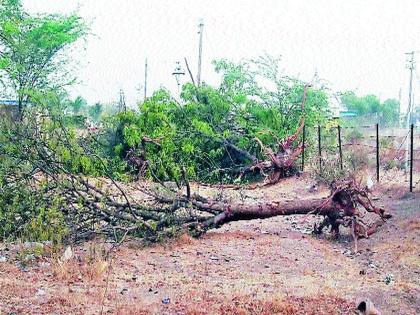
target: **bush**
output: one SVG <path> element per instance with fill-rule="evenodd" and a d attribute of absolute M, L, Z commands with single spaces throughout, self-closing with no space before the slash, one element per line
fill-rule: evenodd
<path fill-rule="evenodd" d="M 66 116 L 63 118 L 63 122 L 65 126 L 69 127 L 78 128 L 85 128 L 87 119 L 85 116 L 81 115 L 75 115 L 73 116 Z"/>
<path fill-rule="evenodd" d="M 63 213 L 58 210 L 57 206 L 60 202 L 59 197 L 50 202 L 42 198 L 42 190 L 35 194 L 24 187 L 16 187 L 11 191 L 7 191 L 0 194 L 0 238 L 3 240 L 14 240 L 19 239 L 23 241 L 51 241 L 55 244 L 60 244 L 65 238 L 68 232 L 68 228 L 65 222 Z"/>
<path fill-rule="evenodd" d="M 246 95 L 241 96 L 239 91 L 226 93 L 205 85 L 199 89 L 190 84 L 185 85 L 182 92 L 183 106 L 175 102 L 167 91 L 160 90 L 139 106 L 139 113 L 132 111 L 121 113 L 107 120 L 108 131 L 103 142 L 114 149 L 110 151 L 111 157 L 127 161 L 132 174 L 137 174 L 147 160 L 148 165 L 146 177 L 162 180 L 182 180 L 183 169 L 188 179 L 206 181 L 232 181 L 238 177 L 241 168 L 251 162 L 248 156 L 254 156 L 261 160 L 266 158 L 256 140 L 258 137 L 265 146 L 277 151 L 278 141 L 286 137 L 297 129 L 302 114 L 299 110 L 303 91 L 299 83 L 285 98 L 289 106 L 287 110 L 276 105 L 263 105 Z M 319 109 L 325 105 L 322 91 L 310 91 L 308 98 L 306 122 L 308 127 L 323 117 Z M 241 151 L 250 153 L 246 157 Z"/>
<path fill-rule="evenodd" d="M 390 160 L 386 161 L 384 166 L 384 170 L 391 170 L 395 168 L 397 168 L 398 164 L 398 162 L 394 160 Z"/>
<path fill-rule="evenodd" d="M 360 131 L 361 130 L 356 129 L 352 129 L 347 135 L 345 138 L 346 140 L 347 141 L 353 144 L 357 143 L 362 139 L 363 135 Z"/>
<path fill-rule="evenodd" d="M 356 148 L 353 149 L 347 153 L 346 158 L 345 157 L 347 167 L 349 168 L 351 172 L 355 172 L 361 169 L 367 168 L 369 164 L 369 160 L 368 157 L 365 152 Z"/>

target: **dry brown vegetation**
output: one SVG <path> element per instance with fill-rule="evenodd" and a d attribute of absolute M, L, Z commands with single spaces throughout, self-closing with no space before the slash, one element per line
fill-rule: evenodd
<path fill-rule="evenodd" d="M 373 191 L 379 202 L 395 216 L 373 236 L 359 242 L 359 254 L 352 253 L 352 241 L 349 230 L 343 229 L 343 235 L 335 242 L 328 233 L 322 236 L 314 236 L 309 233 L 319 219 L 314 216 L 287 216 L 230 223 L 197 239 L 184 235 L 168 243 L 146 247 L 133 238 L 107 255 L 111 245 L 99 239 L 74 248 L 74 258 L 61 264 L 55 256 L 50 254 L 39 257 L 25 267 L 21 266 L 13 247 L 7 252 L 2 249 L 1 254 L 8 257 L 8 261 L 0 264 L 0 308 L 3 313 L 32 314 L 285 314 L 353 314 L 356 299 L 368 296 L 384 314 L 417 314 L 420 310 L 419 254 L 420 246 L 418 195 L 408 196 L 384 186 Z M 269 200 L 284 195 L 289 198 L 310 197 L 305 187 L 311 186 L 312 178 L 289 178 L 277 185 L 252 189 L 227 189 L 223 192 L 228 199 L 243 198 L 252 200 L 263 198 Z M 217 192 L 212 188 L 192 185 L 192 189 L 209 196 Z M 328 194 L 328 188 L 320 186 L 314 195 Z"/>

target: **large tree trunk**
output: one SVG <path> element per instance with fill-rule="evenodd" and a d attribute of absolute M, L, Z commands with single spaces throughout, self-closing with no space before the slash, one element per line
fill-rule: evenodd
<path fill-rule="evenodd" d="M 270 202 L 259 204 L 247 204 L 243 203 L 237 204 L 213 203 L 207 203 L 195 201 L 192 204 L 196 207 L 205 211 L 216 211 L 221 213 L 216 217 L 204 222 L 207 227 L 215 226 L 232 221 L 258 219 L 263 219 L 283 215 L 303 215 L 315 212 L 320 215 L 326 215 L 335 209 L 330 205 L 321 209 L 320 206 L 328 200 L 325 198 L 321 198 L 319 199 L 299 200 L 275 202 Z"/>
<path fill-rule="evenodd" d="M 374 206 L 369 197 L 369 190 L 358 187 L 355 180 L 353 179 L 332 186 L 332 191 L 329 197 L 312 199 L 270 202 L 255 204 L 214 202 L 210 200 L 198 200 L 193 198 L 191 201 L 191 206 L 201 211 L 214 214 L 210 218 L 197 222 L 191 223 L 190 227 L 200 232 L 217 227 L 223 224 L 233 221 L 268 218 L 281 215 L 307 215 L 311 214 L 324 216 L 324 219 L 320 225 L 314 227 L 314 233 L 321 233 L 324 228 L 330 226 L 334 237 L 338 237 L 340 226 L 350 227 L 355 243 L 355 249 L 357 252 L 357 239 L 360 237 L 368 237 L 376 231 L 391 215 L 385 213 L 384 209 Z M 378 220 L 370 225 L 366 224 L 362 219 L 366 213 L 363 212 L 369 212 L 379 216 Z"/>

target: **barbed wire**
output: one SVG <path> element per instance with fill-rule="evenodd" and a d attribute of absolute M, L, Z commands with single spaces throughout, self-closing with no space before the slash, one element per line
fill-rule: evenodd
<path fill-rule="evenodd" d="M 342 144 L 342 146 L 362 146 L 366 147 L 375 148 L 376 150 L 376 146 L 374 145 L 365 144 L 357 143 L 345 143 L 347 144 Z M 409 150 L 398 148 L 386 146 L 381 146 L 378 148 L 382 149 L 393 150 L 406 152 L 404 151 L 411 151 L 409 148 Z M 420 149 L 413 149 L 413 152 L 420 152 Z M 335 145 L 334 147 L 336 147 Z"/>
<path fill-rule="evenodd" d="M 368 125 L 350 126 L 344 126 L 340 125 L 340 127 L 342 130 L 349 129 L 374 129 L 376 128 L 376 124 L 372 125 Z M 339 127 L 336 125 L 330 125 L 332 126 L 328 126 L 327 129 L 336 129 Z M 407 128 L 391 127 L 387 127 L 387 129 L 403 129 L 405 130 Z M 307 128 L 311 128 L 316 129 L 318 128 L 318 125 L 314 125 L 312 126 L 307 126 Z M 414 129 L 416 130 L 420 130 L 420 126 L 416 126 L 415 124 Z M 320 126 L 325 128 L 327 126 Z M 381 127 L 380 125 L 379 127 Z"/>
<path fill-rule="evenodd" d="M 417 157 L 408 159 L 410 167 L 414 167 L 414 173 L 419 174 L 417 168 L 420 159 L 418 155 L 420 152 L 420 142 L 418 142 L 420 138 L 420 130 L 419 126 L 413 126 L 413 134 L 411 134 L 411 128 L 408 130 L 404 128 L 386 128 L 389 130 L 380 129 L 376 133 L 377 124 L 373 125 L 347 126 L 336 125 L 332 126 L 310 126 L 307 130 L 311 133 L 319 135 L 319 131 L 321 131 L 321 149 L 321 157 L 335 155 L 339 155 L 340 142 L 342 147 L 348 150 L 352 147 L 359 147 L 366 148 L 365 153 L 369 155 L 375 154 L 379 144 L 379 150 L 380 157 L 378 165 L 383 168 L 390 167 L 390 163 L 395 162 L 401 163 L 405 160 L 407 152 L 411 152 Z M 366 131 L 361 130 L 353 136 L 349 131 L 343 133 L 343 130 L 356 130 L 363 129 Z M 414 143 L 410 145 L 409 149 L 403 147 L 410 141 L 412 136 Z M 420 185 L 420 179 L 413 186 L 414 189 Z M 314 137 L 310 143 L 318 142 Z M 331 142 L 332 137 L 339 142 Z M 417 146 L 411 151 L 411 145 Z M 338 131 L 339 127 L 342 130 L 341 135 Z M 390 142 L 385 142 L 380 140 L 387 140 Z M 347 140 L 342 143 L 343 138 Z M 396 135 L 395 133 L 401 133 Z"/>

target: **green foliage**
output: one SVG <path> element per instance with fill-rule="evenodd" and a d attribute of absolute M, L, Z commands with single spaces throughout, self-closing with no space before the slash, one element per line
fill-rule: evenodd
<path fill-rule="evenodd" d="M 39 194 L 35 194 L 31 192 L 23 186 L 18 186 L 13 190 L 7 190 L 0 194 L 0 240 L 13 240 L 18 239 L 28 241 L 51 241 L 57 244 L 61 243 L 67 235 L 68 231 L 63 214 L 58 210 L 57 205 L 61 202 L 58 197 L 50 202 L 46 200 Z"/>
<path fill-rule="evenodd" d="M 342 103 L 346 106 L 348 110 L 355 111 L 360 117 L 366 116 L 367 120 L 371 121 L 373 120 L 379 123 L 384 126 L 394 126 L 398 125 L 399 119 L 399 102 L 394 99 L 387 99 L 382 104 L 377 96 L 373 95 L 368 95 L 361 97 L 357 96 L 354 92 L 346 92 L 341 95 L 341 99 Z"/>
<path fill-rule="evenodd" d="M 1 49 L 0 66 L 0 81 L 18 101 L 21 108 L 30 98 L 30 94 L 35 90 L 43 90 L 47 88 L 64 86 L 74 81 L 65 66 L 70 62 L 66 57 L 66 51 L 80 38 L 86 35 L 87 27 L 83 20 L 76 14 L 65 16 L 57 14 L 32 16 L 25 11 L 21 0 L 1 0 L 0 5 L 0 45 Z"/>
<path fill-rule="evenodd" d="M 345 139 L 349 142 L 354 144 L 355 143 L 359 142 L 362 139 L 363 135 L 361 131 L 357 129 L 353 128 L 352 128 L 350 132 L 346 135 Z"/>
<path fill-rule="evenodd" d="M 76 128 L 84 128 L 86 124 L 86 117 L 82 115 L 79 115 L 75 116 L 69 116 L 63 117 L 63 122 L 66 126 Z"/>
<path fill-rule="evenodd" d="M 46 182 L 42 174 L 43 170 L 48 168 L 50 158 L 62 163 L 58 171 L 64 174 L 81 173 L 88 175 L 99 176 L 113 167 L 107 167 L 108 162 L 101 163 L 101 161 L 88 154 L 74 132 L 65 131 L 58 121 L 47 119 L 42 122 L 38 121 L 36 127 L 33 123 L 24 125 L 12 123 L 8 125 L 6 121 L 1 121 L 0 126 L 0 179 L 0 240 L 51 241 L 57 244 L 62 242 L 66 238 L 69 231 L 62 209 L 68 206 L 64 203 L 60 193 L 54 193 L 55 184 Z M 40 143 L 44 143 L 49 152 L 42 151 Z M 36 181 L 30 180 L 31 176 L 40 172 Z M 32 116 L 28 110 L 27 117 Z M 38 110 L 34 117 L 40 115 Z"/>
<path fill-rule="evenodd" d="M 345 169 L 341 170 L 339 159 L 338 159 L 334 156 L 328 155 L 326 159 L 325 157 L 322 162 L 322 171 L 319 171 L 319 169 L 316 169 L 316 176 L 317 180 L 324 183 L 329 185 L 335 181 L 342 179 L 345 179 L 348 175 L 348 171 Z"/>
<path fill-rule="evenodd" d="M 381 112 L 381 119 L 384 124 L 390 126 L 398 126 L 400 109 L 400 105 L 398 101 L 399 100 L 391 99 L 387 99 L 382 103 Z"/>
<path fill-rule="evenodd" d="M 387 160 L 386 162 L 385 160 L 384 166 L 384 170 L 391 170 L 398 167 L 398 161 L 394 160 Z"/>
<path fill-rule="evenodd" d="M 57 244 L 67 238 L 79 216 L 84 216 L 83 210 L 86 202 L 81 193 L 69 201 L 68 192 L 73 190 L 76 177 L 80 186 L 80 179 L 108 176 L 117 179 L 122 180 L 120 164 L 111 158 L 101 158 L 102 151 L 96 140 L 88 136 L 83 136 L 79 130 L 67 125 L 64 120 L 63 109 L 65 105 L 56 91 L 48 91 L 48 93 L 32 93 L 32 106 L 27 109 L 24 121 L 18 123 L 7 119 L 0 119 L 0 240 L 51 241 Z M 69 210 L 74 212 L 69 216 Z M 87 185 L 80 189 L 86 189 Z"/>
<path fill-rule="evenodd" d="M 108 120 L 108 127 L 112 132 L 107 135 L 107 143 L 113 148 L 112 152 L 123 160 L 134 151 L 139 156 L 145 154 L 149 163 L 148 175 L 163 180 L 181 180 L 183 168 L 188 178 L 212 181 L 217 180 L 226 180 L 231 181 L 238 176 L 237 170 L 250 162 L 249 157 L 242 155 L 237 149 L 245 151 L 261 159 L 265 158 L 256 140 L 257 137 L 267 146 L 276 150 L 279 140 L 293 133 L 298 126 L 302 115 L 301 106 L 304 89 L 304 83 L 281 74 L 279 70 L 278 60 L 273 58 L 245 62 L 236 64 L 223 60 L 215 63 L 216 70 L 222 74 L 222 83 L 217 89 L 203 84 L 200 88 L 190 84 L 184 85 L 181 95 L 181 104 L 174 100 L 166 90 L 160 90 L 139 106 L 139 113 L 132 111 L 123 112 Z M 326 94 L 323 90 L 309 89 L 305 106 L 305 115 L 307 127 L 326 121 L 328 103 Z M 271 84 L 260 85 L 261 77 Z M 272 66 L 277 69 L 273 73 Z"/>
<path fill-rule="evenodd" d="M 56 244 L 60 244 L 64 240 L 68 233 L 68 228 L 65 222 L 64 215 L 58 208 L 53 205 L 52 207 L 44 207 L 36 209 L 35 213 L 31 219 L 25 227 L 22 234 L 23 239 L 33 241 L 51 241 Z"/>
<path fill-rule="evenodd" d="M 86 101 L 83 97 L 79 96 L 78 95 L 75 100 L 70 102 L 70 104 L 69 104 L 72 109 L 74 115 L 79 115 L 79 114 L 83 108 L 84 108 L 87 106 L 87 102 Z"/>
<path fill-rule="evenodd" d="M 91 119 L 95 122 L 97 122 L 99 121 L 103 111 L 103 105 L 99 103 L 97 103 L 88 108 L 89 115 Z"/>

